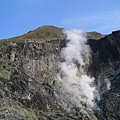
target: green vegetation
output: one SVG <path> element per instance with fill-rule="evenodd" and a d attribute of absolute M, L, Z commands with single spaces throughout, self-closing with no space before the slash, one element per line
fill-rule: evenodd
<path fill-rule="evenodd" d="M 93 31 L 95 32 L 87 32 L 87 38 L 89 39 L 93 39 L 97 40 L 106 36 L 98 32 Z"/>
<path fill-rule="evenodd" d="M 3 60 L 0 61 L 0 77 L 6 79 L 8 79 L 9 81 L 11 74 L 12 76 L 12 73 L 18 68 L 11 66 L 10 62 L 11 63 L 10 59 L 10 55 L 7 53 L 6 55 L 5 53 Z"/>
<path fill-rule="evenodd" d="M 0 89 L 0 98 L 3 98 L 4 97 L 4 93 L 2 89 Z"/>
<path fill-rule="evenodd" d="M 11 72 L 6 70 L 6 68 L 5 70 L 1 64 L 0 67 L 0 77 L 6 79 L 10 80 L 8 79 L 10 79 Z"/>
<path fill-rule="evenodd" d="M 17 108 L 15 110 L 17 113 L 25 118 L 28 118 L 30 120 L 37 120 L 37 118 L 35 114 L 32 112 L 34 111 L 28 110 L 20 106 L 17 106 Z"/>
<path fill-rule="evenodd" d="M 34 113 L 32 110 L 29 110 L 22 107 L 18 105 L 17 106 L 16 108 L 8 106 L 6 107 L 0 107 L 1 112 L 3 110 L 8 110 L 8 112 L 11 111 L 12 113 L 12 110 L 14 114 L 14 112 L 19 115 L 18 116 L 20 115 L 21 116 L 24 118 L 26 119 L 24 120 L 37 120 L 39 119 L 38 118 Z M 42 119 L 42 116 L 41 119 L 38 120 L 46 120 L 44 119 Z"/>
<path fill-rule="evenodd" d="M 0 41 L 0 47 L 2 44 L 6 44 L 12 42 L 27 41 L 38 41 L 42 42 L 48 40 L 64 39 L 65 39 L 65 34 L 62 32 L 63 28 L 59 28 L 54 26 L 46 25 L 47 26 L 43 26 L 38 28 L 34 30 L 32 30 L 25 34 L 15 37 L 7 39 L 1 40 Z M 99 39 L 105 36 L 106 35 L 103 35 L 97 32 L 87 32 L 87 35 L 88 39 Z"/>
<path fill-rule="evenodd" d="M 32 31 L 30 31 L 27 33 L 20 36 L 15 37 L 7 39 L 1 40 L 0 41 L 0 47 L 2 44 L 6 44 L 11 42 L 26 41 L 43 41 L 50 40 L 54 39 L 52 40 L 60 39 L 64 39 L 65 37 L 65 36 L 62 31 L 64 29 L 53 26 L 43 26 L 41 27 L 40 27 Z"/>

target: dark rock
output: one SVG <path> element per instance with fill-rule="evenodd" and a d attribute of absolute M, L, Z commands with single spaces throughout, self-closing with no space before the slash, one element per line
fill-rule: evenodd
<path fill-rule="evenodd" d="M 56 96 L 60 94 L 58 90 L 59 88 L 57 84 L 57 75 L 60 74 L 60 69 L 58 65 L 59 55 L 62 48 L 66 46 L 67 41 L 65 40 L 65 36 L 62 32 L 62 29 L 56 27 L 50 26 L 44 26 L 46 27 L 39 28 L 34 31 L 31 31 L 27 34 L 4 41 L 6 42 L 1 41 L 0 52 L 0 119 L 3 120 L 9 119 L 18 120 L 32 120 L 36 119 L 45 120 L 52 120 L 56 119 L 67 120 L 96 120 L 95 114 L 100 120 L 120 120 L 120 112 L 119 114 L 120 108 L 120 70 L 120 31 L 116 31 L 109 35 L 105 36 L 95 32 L 87 34 L 89 39 L 87 43 L 91 46 L 92 51 L 92 55 L 91 64 L 87 70 L 88 74 L 95 77 L 97 86 L 100 83 L 101 92 L 100 90 L 101 101 L 97 101 L 100 109 L 99 114 L 97 113 L 93 114 L 91 111 L 87 110 L 87 114 L 83 114 L 79 108 L 72 108 L 71 111 L 67 111 L 60 103 Z M 107 78 L 111 84 L 110 89 L 108 89 L 105 83 Z M 68 101 L 65 101 L 67 105 L 70 104 Z M 78 65 L 76 60 L 75 62 L 77 66 Z M 106 91 L 103 94 L 102 91 Z"/>
<path fill-rule="evenodd" d="M 106 90 L 106 91 L 103 95 L 101 90 L 101 99 L 99 102 L 99 106 L 101 110 L 101 115 L 100 113 L 99 119 L 108 120 L 119 120 L 120 118 L 119 114 L 120 104 L 120 83 L 120 46 L 120 31 L 117 31 L 97 41 L 93 40 L 89 40 L 88 43 L 89 43 L 91 47 L 93 52 L 92 55 L 92 63 L 89 69 L 89 72 L 95 77 L 98 82 L 96 82 L 101 84 L 101 88 L 104 89 L 106 88 L 104 83 L 104 79 L 106 79 L 106 78 L 110 81 L 111 85 L 110 90 Z"/>

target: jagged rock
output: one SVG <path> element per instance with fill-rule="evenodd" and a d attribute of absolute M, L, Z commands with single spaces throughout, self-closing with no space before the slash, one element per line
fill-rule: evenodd
<path fill-rule="evenodd" d="M 119 83 L 120 75 L 120 31 L 116 31 L 111 34 L 104 37 L 103 35 L 96 33 L 88 33 L 88 37 L 89 39 L 87 44 L 91 45 L 92 53 L 92 62 L 87 71 L 89 75 L 94 76 L 96 80 L 96 84 L 101 83 L 101 90 L 106 90 L 105 94 L 100 93 L 102 99 L 98 103 L 100 109 L 99 114 L 96 113 L 95 115 L 88 110 L 88 114 L 83 114 L 82 110 L 77 109 L 77 108 L 69 110 L 66 109 L 61 105 L 56 96 L 60 94 L 57 87 L 57 81 L 61 72 L 58 64 L 59 56 L 62 47 L 66 45 L 65 35 L 62 33 L 62 29 L 57 27 L 49 26 L 44 26 L 21 36 L 2 41 L 0 41 L 0 119 L 2 120 L 11 119 L 15 120 L 19 119 L 28 120 L 51 120 L 57 119 L 66 120 L 96 120 L 97 118 L 101 120 L 107 120 L 105 119 L 115 120 L 113 119 L 119 120 L 120 118 L 119 114 L 120 104 L 119 99 L 120 101 L 119 93 L 120 95 L 120 81 Z M 111 83 L 111 89 L 107 89 L 105 82 L 105 79 L 109 79 Z M 115 108 L 115 110 L 112 109 Z"/>
<path fill-rule="evenodd" d="M 91 40 L 88 41 L 91 47 L 93 52 L 93 56 L 92 60 L 93 62 L 91 65 L 89 70 L 93 76 L 98 80 L 96 81 L 102 85 L 98 86 L 102 88 L 100 95 L 101 95 L 101 101 L 100 99 L 99 104 L 101 111 L 100 117 L 99 119 L 115 120 L 119 120 L 120 118 L 119 114 L 120 108 L 120 31 L 116 31 L 111 34 L 97 41 Z M 111 84 L 109 90 L 109 86 L 105 86 L 106 78 L 110 83 L 107 85 Z M 102 94 L 102 90 L 105 90 L 106 88 L 106 92 Z"/>

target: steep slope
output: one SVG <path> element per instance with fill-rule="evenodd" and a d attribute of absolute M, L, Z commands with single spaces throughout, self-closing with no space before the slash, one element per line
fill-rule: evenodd
<path fill-rule="evenodd" d="M 101 99 L 98 103 L 101 110 L 100 111 L 100 119 L 114 120 L 119 120 L 120 118 L 120 112 L 119 114 L 120 108 L 120 31 L 115 31 L 111 34 L 103 38 L 98 41 L 90 40 L 88 41 L 91 47 L 93 52 L 92 59 L 92 63 L 89 69 L 89 72 L 97 79 L 98 88 L 96 88 L 101 90 L 99 92 Z M 104 91 L 106 92 L 103 92 Z"/>
<path fill-rule="evenodd" d="M 59 65 L 59 54 L 62 48 L 66 46 L 67 41 L 65 36 L 62 32 L 63 29 L 52 26 L 44 26 L 32 31 L 28 32 L 28 33 L 21 36 L 9 39 L 4 41 L 0 41 L 1 44 L 0 49 L 0 119 L 3 120 L 9 119 L 8 120 L 14 119 L 13 120 L 21 119 L 26 120 L 48 120 L 52 119 L 52 120 L 56 119 L 67 120 L 67 119 L 72 120 L 97 120 L 96 116 L 101 120 L 109 119 L 114 120 L 114 119 L 119 120 L 120 116 L 119 115 L 119 111 L 120 107 L 119 102 L 120 86 L 119 88 L 120 70 L 119 72 L 120 65 L 119 60 L 120 62 L 120 31 L 116 31 L 109 35 L 104 37 L 104 36 L 96 32 L 92 32 L 87 35 L 89 39 L 87 44 L 91 45 L 92 52 L 92 56 L 91 63 L 87 70 L 88 74 L 95 77 L 96 81 L 97 88 L 95 89 L 100 89 L 100 96 L 101 100 L 96 100 L 98 103 L 100 109 L 99 114 L 93 115 L 95 114 L 87 110 L 87 114 L 84 113 L 82 109 L 76 108 L 72 108 L 68 100 L 64 105 L 64 98 L 62 103 L 58 100 L 60 93 L 58 88 L 59 88 L 57 81 L 58 81 L 61 71 Z M 110 89 L 107 88 L 106 83 L 109 81 L 111 84 Z M 99 40 L 95 40 L 99 38 Z M 65 106 L 68 105 L 68 107 Z"/>
<path fill-rule="evenodd" d="M 58 61 L 59 57 L 58 55 L 62 47 L 64 47 L 66 43 L 65 39 L 61 38 L 51 37 L 54 33 L 53 31 L 58 32 L 58 34 L 60 29 L 56 31 L 56 27 L 50 27 L 49 25 L 49 30 L 47 31 L 51 31 L 49 35 L 46 37 L 50 38 L 46 40 L 45 39 L 41 40 L 41 37 L 37 40 L 33 41 L 30 37 L 26 37 L 29 39 L 24 39 L 24 36 L 27 36 L 35 34 L 34 39 L 36 35 L 36 31 L 30 32 L 26 35 L 20 36 L 16 38 L 10 39 L 6 41 L 1 41 L 0 54 L 0 98 L 0 113 L 1 119 L 6 120 L 4 119 L 12 120 L 10 119 L 17 120 L 15 119 L 31 120 L 29 119 L 34 120 L 41 119 L 39 120 L 53 119 L 51 120 L 58 119 L 81 119 L 86 118 L 87 120 L 87 115 L 85 115 L 80 112 L 75 110 L 75 107 L 72 112 L 72 113 L 65 108 L 65 106 L 58 100 L 57 96 L 59 95 L 59 91 L 58 87 L 56 83 L 59 78 L 58 78 L 60 71 L 59 65 Z M 41 29 L 46 28 L 46 26 L 45 27 L 39 28 L 37 30 L 38 32 L 40 29 L 40 35 L 41 35 Z M 93 115 L 90 117 L 92 118 L 95 116 Z M 43 32 L 42 34 L 47 34 Z M 69 102 L 67 102 L 68 106 Z M 45 30 L 46 33 L 46 29 Z"/>

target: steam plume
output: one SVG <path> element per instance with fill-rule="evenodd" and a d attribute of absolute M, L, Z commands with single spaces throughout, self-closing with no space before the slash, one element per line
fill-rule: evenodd
<path fill-rule="evenodd" d="M 67 36 L 68 43 L 67 43 L 66 47 L 63 48 L 60 54 L 62 61 L 60 64 L 62 72 L 62 83 L 63 87 L 62 90 L 64 93 L 68 93 L 66 95 L 66 99 L 69 98 L 69 100 L 71 103 L 80 107 L 84 104 L 92 108 L 94 105 L 94 95 L 95 87 L 93 86 L 94 80 L 94 78 L 90 78 L 90 77 L 86 75 L 86 71 L 85 71 L 90 61 L 90 49 L 88 45 L 86 43 L 87 41 L 85 32 L 84 32 L 80 30 L 72 29 L 74 30 L 68 31 L 69 30 L 64 30 L 64 32 Z"/>

